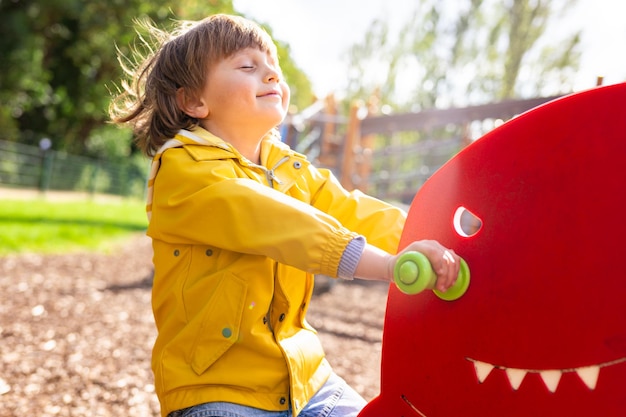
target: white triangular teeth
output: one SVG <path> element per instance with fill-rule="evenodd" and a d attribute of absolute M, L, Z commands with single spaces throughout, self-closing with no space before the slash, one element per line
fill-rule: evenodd
<path fill-rule="evenodd" d="M 518 389 L 527 373 L 527 371 L 522 369 L 510 368 L 506 368 L 505 371 L 511 385 L 514 390 Z"/>
<path fill-rule="evenodd" d="M 479 381 L 479 383 L 483 383 L 486 378 L 492 370 L 494 366 L 486 362 L 474 361 L 474 365 L 476 373 L 476 375 Z"/>
<path fill-rule="evenodd" d="M 558 387 L 564 373 L 576 373 L 582 382 L 591 390 L 595 390 L 599 378 L 600 368 L 620 364 L 626 362 L 626 358 L 622 358 L 597 365 L 577 368 L 556 369 L 542 370 L 528 369 L 510 368 L 468 358 L 466 359 L 473 363 L 477 379 L 479 383 L 483 383 L 491 373 L 494 368 L 504 371 L 513 390 L 518 390 L 522 383 L 528 373 L 539 374 L 546 387 L 551 393 L 555 393 Z"/>
<path fill-rule="evenodd" d="M 554 393 L 557 388 L 562 375 L 562 371 L 558 370 L 548 370 L 544 371 L 540 371 L 540 375 L 543 381 L 550 392 Z"/>
<path fill-rule="evenodd" d="M 600 368 L 599 366 L 590 366 L 576 369 L 576 373 L 585 384 L 590 390 L 594 390 L 597 384 Z"/>

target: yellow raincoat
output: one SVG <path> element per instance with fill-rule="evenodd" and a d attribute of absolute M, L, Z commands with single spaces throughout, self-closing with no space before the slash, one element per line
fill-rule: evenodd
<path fill-rule="evenodd" d="M 155 272 L 152 303 L 158 334 L 153 351 L 152 367 L 163 417 L 172 411 L 207 402 L 224 401 L 275 411 L 288 409 L 290 401 L 295 417 L 326 380 L 331 371 L 315 331 L 304 319 L 313 290 L 313 274 L 336 276 L 341 256 L 347 244 L 358 234 L 365 236 L 368 242 L 391 253 L 396 252 L 405 218 L 403 211 L 357 191 L 347 192 L 328 170 L 318 169 L 271 134 L 262 141 L 261 166 L 250 162 L 228 144 L 198 127 L 192 132 L 180 131 L 173 146 L 156 156 L 151 206 L 151 219 L 147 233 L 153 240 Z"/>

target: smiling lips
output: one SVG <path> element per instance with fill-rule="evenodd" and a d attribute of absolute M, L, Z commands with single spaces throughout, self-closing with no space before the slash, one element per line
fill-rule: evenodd
<path fill-rule="evenodd" d="M 612 361 L 594 365 L 576 368 L 542 370 L 513 368 L 496 365 L 470 358 L 465 358 L 469 361 L 473 363 L 477 378 L 479 383 L 483 383 L 494 368 L 504 371 L 513 390 L 517 390 L 520 386 L 526 374 L 531 373 L 539 374 L 541 378 L 550 392 L 554 393 L 557 389 L 561 376 L 565 373 L 570 373 L 575 372 L 581 380 L 590 390 L 594 390 L 597 384 L 600 370 L 602 368 L 615 365 L 626 362 L 626 357 Z"/>
<path fill-rule="evenodd" d="M 276 90 L 272 90 L 270 91 L 259 95 L 256 97 L 270 97 L 275 96 L 281 98 L 282 98 L 280 91 Z"/>

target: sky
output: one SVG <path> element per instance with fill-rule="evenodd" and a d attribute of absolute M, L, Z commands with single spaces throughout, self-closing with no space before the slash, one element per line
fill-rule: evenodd
<path fill-rule="evenodd" d="M 381 18 L 393 24 L 404 25 L 406 18 L 415 8 L 416 0 L 233 0 L 235 9 L 253 20 L 271 27 L 275 38 L 290 45 L 293 59 L 312 81 L 314 90 L 319 97 L 338 92 L 343 84 L 342 73 L 346 67 L 346 61 L 342 57 L 352 44 L 362 41 L 369 24 L 376 18 Z M 582 30 L 582 52 L 580 70 L 574 83 L 575 91 L 593 87 L 598 76 L 603 76 L 605 85 L 626 81 L 626 0 L 579 0 L 557 27 L 553 28 L 554 32 L 573 33 L 577 28 Z M 442 0 L 452 5 L 459 0 Z"/>

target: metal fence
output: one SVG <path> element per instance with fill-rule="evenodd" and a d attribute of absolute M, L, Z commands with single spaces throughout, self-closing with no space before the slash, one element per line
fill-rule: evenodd
<path fill-rule="evenodd" d="M 42 191 L 73 191 L 94 194 L 108 194 L 127 197 L 144 198 L 148 161 L 132 158 L 118 162 L 114 162 L 80 156 L 52 150 L 43 150 L 38 147 L 0 140 L 0 185 L 4 187 L 28 189 L 36 189 Z"/>

